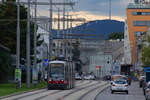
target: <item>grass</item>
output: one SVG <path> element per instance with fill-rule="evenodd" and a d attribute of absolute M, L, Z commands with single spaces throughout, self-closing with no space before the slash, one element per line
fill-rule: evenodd
<path fill-rule="evenodd" d="M 26 88 L 26 84 L 24 82 L 22 85 L 20 89 L 16 89 L 16 85 L 12 83 L 4 84 L 0 84 L 0 96 L 6 96 L 11 94 L 20 92 L 27 91 L 34 89 L 45 88 L 47 87 L 47 83 L 45 82 L 40 82 L 42 83 L 37 83 L 39 84 L 35 87 L 31 84 L 30 88 Z"/>

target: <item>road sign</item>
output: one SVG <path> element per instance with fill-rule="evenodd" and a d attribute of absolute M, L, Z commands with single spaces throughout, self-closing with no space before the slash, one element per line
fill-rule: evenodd
<path fill-rule="evenodd" d="M 48 59 L 44 59 L 44 63 L 42 63 L 46 66 L 48 66 Z"/>
<path fill-rule="evenodd" d="M 96 66 L 96 69 L 101 69 L 101 66 Z"/>
<path fill-rule="evenodd" d="M 16 68 L 15 71 L 15 76 L 16 88 L 17 89 L 21 88 L 21 69 L 20 68 Z"/>
<path fill-rule="evenodd" d="M 17 68 L 15 70 L 15 80 L 21 80 L 21 69 Z"/>

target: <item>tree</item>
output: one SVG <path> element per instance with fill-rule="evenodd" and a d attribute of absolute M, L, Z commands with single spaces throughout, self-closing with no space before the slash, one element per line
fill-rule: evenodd
<path fill-rule="evenodd" d="M 145 67 L 148 66 L 146 67 L 150 66 L 150 46 L 142 45 L 142 55 L 141 59 L 142 61 L 143 67 Z M 147 40 L 148 45 L 150 42 L 150 37 L 148 35 Z"/>
<path fill-rule="evenodd" d="M 0 37 L 4 37 L 0 39 L 0 43 L 5 46 L 9 48 L 11 50 L 11 54 L 16 54 L 16 44 L 17 36 L 16 38 L 17 31 L 16 33 L 17 25 L 17 6 L 15 4 L 9 3 L 9 1 L 13 2 L 16 0 L 7 0 L 7 2 L 0 5 L 0 20 L 1 18 L 0 27 Z M 21 34 L 20 32 L 21 36 L 21 46 L 20 44 L 21 48 L 21 53 L 20 51 L 21 58 L 26 58 L 26 41 L 27 25 L 27 8 L 24 7 L 26 6 L 21 6 L 20 9 L 20 15 L 21 23 L 20 21 Z M 30 39 L 31 43 L 31 55 L 33 55 L 34 51 L 34 43 L 33 45 L 34 37 L 34 25 L 31 21 L 31 41 Z M 43 40 L 39 40 L 40 36 L 39 34 L 37 37 L 38 42 L 37 43 L 38 47 L 39 46 L 43 43 Z"/>
<path fill-rule="evenodd" d="M 124 33 L 120 32 L 114 32 L 109 35 L 109 39 L 114 39 L 112 40 L 120 39 L 124 39 Z"/>
<path fill-rule="evenodd" d="M 10 54 L 16 54 L 16 50 L 17 32 L 17 5 L 9 2 L 15 2 L 15 0 L 7 0 L 7 1 L 0 4 L 0 38 L 1 36 L 0 42 L 3 46 L 7 47 L 11 50 Z M 20 20 L 21 18 L 20 27 L 20 34 L 21 34 L 20 39 L 21 41 L 20 46 L 20 54 L 21 58 L 27 59 L 26 58 L 26 41 L 27 25 L 27 7 L 26 9 L 24 5 L 21 5 L 20 8 Z M 31 39 L 31 55 L 33 55 L 34 51 L 34 43 L 33 45 L 34 37 L 34 25 L 31 21 L 31 35 L 30 33 Z M 43 40 L 39 40 L 40 36 L 39 34 L 37 37 L 37 46 L 40 46 L 43 42 Z M 4 60 L 0 60 L 0 64 L 3 64 L 3 66 L 0 66 L 2 71 L 2 69 L 6 69 L 6 66 L 9 64 L 1 62 Z M 8 73 L 3 73 L 2 77 L 3 76 L 8 76 Z M 22 61 L 21 60 L 21 64 L 23 64 L 26 62 Z M 8 72 L 10 73 L 8 66 L 7 68 Z M 3 57 L 5 56 L 1 56 L 1 59 L 5 58 Z M 33 60 L 33 58 L 30 59 Z M 5 67 L 5 68 L 1 68 L 4 67 Z M 10 59 L 9 57 L 8 59 Z M 9 66 L 10 68 L 10 65 Z"/>
<path fill-rule="evenodd" d="M 148 66 L 150 66 L 150 47 L 148 46 L 149 47 L 144 47 L 142 51 L 142 57 L 141 60 L 142 58 L 143 67 Z"/>
<path fill-rule="evenodd" d="M 80 44 L 79 41 L 75 41 L 77 42 L 73 43 L 73 51 L 72 49 L 73 57 L 72 58 L 75 63 L 75 69 L 79 74 L 81 71 L 81 67 L 82 69 L 80 57 L 80 52 L 79 48 Z"/>

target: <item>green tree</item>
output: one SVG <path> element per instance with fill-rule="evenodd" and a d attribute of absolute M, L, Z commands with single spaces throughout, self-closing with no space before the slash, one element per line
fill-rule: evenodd
<path fill-rule="evenodd" d="M 0 23 L 0 37 L 4 37 L 0 39 L 0 43 L 5 46 L 9 48 L 11 50 L 11 54 L 16 54 L 16 40 L 17 36 L 16 38 L 17 32 L 16 33 L 17 25 L 17 6 L 15 4 L 11 3 L 9 3 L 9 1 L 13 2 L 16 0 L 7 0 L 7 2 L 2 4 L 0 4 L 0 20 L 1 18 Z M 24 7 L 26 6 L 21 6 L 20 9 L 20 15 L 21 23 L 20 21 L 21 35 L 21 40 L 20 47 L 21 45 L 21 50 L 20 55 L 21 53 L 21 58 L 26 58 L 26 40 L 27 24 L 27 8 Z M 33 49 L 34 45 L 33 43 L 34 39 L 34 25 L 31 21 L 31 35 L 30 33 L 31 39 L 31 55 L 33 55 L 34 47 Z M 40 36 L 39 34 L 37 37 L 38 40 L 37 45 L 40 46 L 43 42 L 43 40 L 39 40 Z"/>
<path fill-rule="evenodd" d="M 7 2 L 0 4 L 0 38 L 1 36 L 0 42 L 3 46 L 7 47 L 11 50 L 10 53 L 11 54 L 16 54 L 16 50 L 17 34 L 17 6 L 15 3 L 11 3 L 16 1 L 14 0 L 7 0 Z M 20 20 L 21 18 L 20 27 L 20 32 L 21 36 L 20 38 L 21 40 L 20 47 L 21 45 L 20 50 L 21 50 L 20 53 L 21 58 L 27 59 L 26 58 L 26 42 L 27 24 L 27 8 L 23 5 L 21 5 L 20 10 Z M 7 56 L 0 56 L 0 66 L 0 70 L 4 70 L 4 72 L 9 72 L 9 73 L 1 73 L 0 75 L 5 77 L 8 76 L 10 72 L 10 71 L 8 67 L 12 66 L 8 63 L 10 63 L 10 60 L 5 60 Z M 34 51 L 34 43 L 33 45 L 34 37 L 34 25 L 31 21 L 31 35 L 30 33 L 31 39 L 31 55 L 33 55 Z M 43 40 L 39 40 L 40 36 L 39 34 L 37 37 L 37 45 L 40 46 L 43 42 Z M 23 64 L 26 62 L 22 61 L 21 60 L 21 64 Z M 32 60 L 33 60 L 32 56 L 31 59 Z M 9 58 L 7 58 L 7 59 L 11 59 Z M 2 62 L 6 61 L 5 62 L 5 63 Z M 25 78 L 26 77 L 22 78 L 25 79 Z M 39 52 L 38 50 L 37 52 Z M 9 57 L 8 55 L 7 57 Z"/>
<path fill-rule="evenodd" d="M 145 67 L 148 66 L 146 67 L 150 66 L 150 46 L 142 45 L 142 55 L 141 59 L 142 61 L 143 67 Z M 150 37 L 148 35 L 147 40 L 148 45 L 150 42 Z"/>
<path fill-rule="evenodd" d="M 120 32 L 114 32 L 109 35 L 109 39 L 114 39 L 112 40 L 120 39 L 124 39 L 124 33 Z"/>
<path fill-rule="evenodd" d="M 75 41 L 77 42 L 73 43 L 73 51 L 72 49 L 73 57 L 72 58 L 75 63 L 75 69 L 79 74 L 81 71 L 81 67 L 83 66 L 81 66 L 80 53 L 79 47 L 80 45 L 79 41 Z"/>
<path fill-rule="evenodd" d="M 145 46 L 142 51 L 142 59 L 141 57 L 142 61 L 143 67 L 148 66 L 150 66 L 150 46 L 147 47 Z"/>

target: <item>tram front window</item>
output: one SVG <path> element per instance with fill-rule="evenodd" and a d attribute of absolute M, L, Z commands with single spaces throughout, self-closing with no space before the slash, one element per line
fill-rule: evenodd
<path fill-rule="evenodd" d="M 54 65 L 56 66 L 52 65 L 51 68 L 50 73 L 50 77 L 54 79 L 64 79 L 64 66 L 62 65 Z"/>

